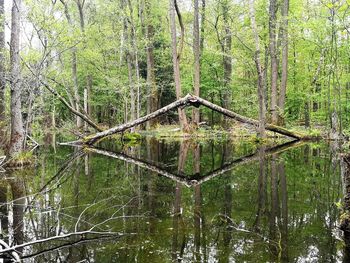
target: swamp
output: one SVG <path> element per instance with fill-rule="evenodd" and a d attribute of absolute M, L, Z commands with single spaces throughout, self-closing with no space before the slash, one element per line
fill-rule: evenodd
<path fill-rule="evenodd" d="M 350 262 L 350 0 L 0 0 L 0 262 L 44 263 L 49 262 L 138 262 L 142 263 L 191 262 L 211 263 L 270 262 Z"/>
<path fill-rule="evenodd" d="M 74 147 L 62 146 L 37 151 L 38 167 L 3 172 L 1 182 L 1 223 L 4 240 L 10 244 L 17 244 L 11 251 L 20 254 L 24 262 L 261 262 L 346 262 L 350 255 L 350 243 L 342 242 L 339 226 L 343 212 L 340 203 L 345 195 L 341 170 L 341 162 L 336 151 L 338 145 L 319 143 L 287 143 L 276 147 L 258 148 L 253 143 L 224 140 L 211 140 L 200 142 L 185 140 L 170 141 L 147 136 L 136 146 L 117 146 L 108 142 L 100 147 L 82 150 Z"/>

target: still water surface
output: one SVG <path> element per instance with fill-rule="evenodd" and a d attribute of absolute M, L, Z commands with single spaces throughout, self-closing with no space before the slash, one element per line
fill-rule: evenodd
<path fill-rule="evenodd" d="M 166 141 L 153 138 L 144 138 L 139 146 L 119 146 L 114 143 L 106 143 L 99 148 L 81 151 L 72 147 L 42 148 L 37 153 L 37 167 L 2 173 L 0 183 L 0 214 L 2 240 L 11 245 L 46 239 L 47 241 L 19 246 L 17 250 L 25 262 L 254 262 L 342 262 L 345 255 L 341 233 L 338 229 L 340 212 L 338 207 L 343 195 L 343 191 L 338 154 L 327 145 L 318 143 L 289 145 L 276 148 L 258 148 L 249 142 L 211 141 L 197 143 L 192 141 Z M 56 240 L 55 235 L 70 235 Z"/>

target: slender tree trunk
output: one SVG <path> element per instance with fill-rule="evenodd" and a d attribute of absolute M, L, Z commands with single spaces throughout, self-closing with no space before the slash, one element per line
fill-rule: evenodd
<path fill-rule="evenodd" d="M 132 41 L 130 35 L 129 37 L 129 32 L 128 19 L 126 15 L 127 14 L 124 14 L 123 21 L 123 34 L 124 42 L 126 46 L 126 50 L 125 57 L 127 65 L 128 71 L 129 86 L 130 102 L 130 120 L 135 120 L 136 118 L 136 107 L 135 102 L 136 104 L 135 95 L 135 87 L 133 69 L 133 57 L 131 51 Z M 121 7 L 124 12 L 126 12 L 126 0 L 121 0 Z"/>
<path fill-rule="evenodd" d="M 90 95 L 90 89 L 92 85 L 92 77 L 90 73 L 87 74 L 86 79 L 87 85 L 85 89 L 84 87 L 84 107 L 85 115 L 89 116 L 90 113 L 91 115 L 89 103 Z M 76 2 L 79 13 L 80 26 L 84 39 L 85 37 L 85 24 L 84 11 L 84 7 L 85 1 L 77 0 L 75 0 Z M 85 120 L 84 125 L 84 130 L 87 131 L 88 131 L 88 124 Z M 83 124 L 80 123 L 77 123 L 78 128 L 79 127 Z M 79 89 L 74 89 L 77 90 Z"/>
<path fill-rule="evenodd" d="M 206 0 L 202 0 L 201 16 L 200 37 L 200 55 L 202 58 L 204 47 L 204 43 L 205 23 L 205 16 L 206 4 Z"/>
<path fill-rule="evenodd" d="M 174 76 L 176 95 L 177 99 L 181 98 L 182 94 L 181 86 L 180 71 L 180 54 L 182 50 L 182 43 L 181 45 L 179 54 L 178 55 L 177 48 L 177 34 L 175 16 L 176 0 L 170 0 L 170 11 L 169 9 L 170 17 L 170 27 L 172 43 L 172 54 L 173 66 Z M 181 129 L 185 131 L 188 130 L 188 125 L 186 115 L 184 110 L 180 108 L 178 108 L 179 120 L 181 128 Z M 182 28 L 182 37 L 183 38 L 183 25 Z M 182 42 L 184 40 L 182 39 L 181 39 Z M 182 23 L 182 21 L 179 22 Z"/>
<path fill-rule="evenodd" d="M 258 75 L 258 89 L 259 111 L 259 134 L 261 138 L 265 138 L 266 137 L 265 130 L 265 103 L 264 84 L 265 80 L 264 79 L 264 70 L 262 69 L 261 62 L 260 53 L 261 53 L 260 49 L 259 36 L 257 31 L 257 27 L 255 17 L 255 15 L 254 0 L 250 0 L 250 12 L 252 29 L 255 41 L 255 56 L 254 58 L 257 71 Z"/>
<path fill-rule="evenodd" d="M 232 99 L 231 83 L 232 69 L 232 60 L 231 56 L 232 42 L 232 33 L 230 28 L 228 18 L 229 20 L 229 11 L 228 2 L 229 1 L 225 0 L 222 5 L 223 12 L 224 28 L 224 33 L 225 35 L 223 39 L 223 56 L 224 82 L 223 84 L 224 88 L 222 97 L 223 101 L 223 107 L 230 110 L 231 109 Z M 225 124 L 226 126 L 227 124 L 228 118 L 224 116 Z"/>
<path fill-rule="evenodd" d="M 283 126 L 284 122 L 284 112 L 286 93 L 287 88 L 288 72 L 288 22 L 289 4 L 289 0 L 284 0 L 283 3 L 281 11 L 282 17 L 282 24 L 281 28 L 282 32 L 281 37 L 282 37 L 281 41 L 282 47 L 282 64 L 281 83 L 280 92 L 278 102 L 278 106 L 279 110 L 278 115 L 278 124 Z"/>
<path fill-rule="evenodd" d="M 73 46 L 71 53 L 71 65 L 73 84 L 73 91 L 75 104 L 74 106 L 76 111 L 81 111 L 79 110 L 80 106 L 80 98 L 78 82 L 77 71 L 77 48 Z M 70 34 L 72 34 L 72 30 L 74 26 L 74 24 L 71 18 L 68 7 L 67 3 L 63 0 L 60 0 L 64 7 L 64 10 L 67 21 L 70 27 Z M 79 116 L 76 116 L 76 124 L 78 129 L 79 129 L 83 126 L 82 120 Z M 81 25 L 83 25 L 83 23 L 81 20 Z"/>
<path fill-rule="evenodd" d="M 133 68 L 135 72 L 136 96 L 135 100 L 136 106 L 135 104 L 136 111 L 136 115 L 135 119 L 140 117 L 140 75 L 139 66 L 137 38 L 133 16 L 133 11 L 132 4 L 130 0 L 128 0 L 128 4 L 130 15 L 129 24 L 130 22 L 130 44 L 132 52 L 131 53 L 132 62 Z"/>
<path fill-rule="evenodd" d="M 278 69 L 277 54 L 276 31 L 276 27 L 277 19 L 276 15 L 277 11 L 277 1 L 275 0 L 270 0 L 269 13 L 269 34 L 271 65 L 271 109 L 270 109 L 272 116 L 272 124 L 277 124 L 278 118 L 278 106 L 277 108 L 278 92 L 277 86 L 278 78 Z"/>
<path fill-rule="evenodd" d="M 20 15 L 22 0 L 13 0 L 11 26 L 10 56 L 11 80 L 11 136 L 9 148 L 9 155 L 13 157 L 20 153 L 24 150 L 24 133 L 22 116 L 21 109 L 21 87 L 20 64 L 19 46 L 20 36 Z"/>
<path fill-rule="evenodd" d="M 154 42 L 154 27 L 152 23 L 151 14 L 151 5 L 150 0 L 146 0 L 145 4 L 146 16 L 147 26 L 146 24 L 147 44 L 146 54 L 147 56 L 147 84 L 148 88 L 147 109 L 148 114 L 157 110 L 158 108 L 158 90 L 155 75 L 154 46 L 153 48 Z M 148 122 L 148 127 L 153 127 L 157 124 L 157 120 L 154 119 Z"/>
<path fill-rule="evenodd" d="M 5 116 L 6 103 L 5 100 L 5 88 L 6 84 L 5 77 L 5 58 L 4 54 L 5 50 L 5 30 L 4 9 L 4 0 L 0 0 L 0 137 L 4 137 L 4 131 L 2 130 L 4 126 Z"/>
<path fill-rule="evenodd" d="M 199 96 L 200 96 L 200 43 L 199 22 L 199 0 L 194 0 L 194 12 L 193 33 L 193 42 L 194 64 L 194 95 Z M 193 125 L 198 126 L 198 125 L 200 121 L 200 113 L 198 108 L 194 108 L 192 112 Z"/>

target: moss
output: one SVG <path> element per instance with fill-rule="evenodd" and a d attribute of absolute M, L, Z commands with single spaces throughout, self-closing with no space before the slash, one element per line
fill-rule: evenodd
<path fill-rule="evenodd" d="M 13 168 L 20 168 L 30 166 L 34 164 L 35 162 L 35 158 L 32 152 L 26 151 L 25 151 L 18 154 L 11 159 L 6 163 L 6 167 Z"/>
<path fill-rule="evenodd" d="M 134 145 L 138 145 L 140 142 L 142 138 L 142 137 L 139 133 L 135 132 L 132 132 L 128 133 L 124 133 L 121 138 L 122 138 L 122 141 L 127 144 L 132 146 Z"/>

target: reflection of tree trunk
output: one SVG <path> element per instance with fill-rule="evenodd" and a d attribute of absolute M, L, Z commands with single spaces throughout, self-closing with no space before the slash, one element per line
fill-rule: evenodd
<path fill-rule="evenodd" d="M 155 223 L 156 201 L 155 197 L 156 189 L 156 181 L 157 173 L 151 173 L 148 182 L 148 208 L 150 212 L 149 223 L 149 229 L 150 233 L 154 233 L 155 229 Z M 149 139 L 148 144 L 148 157 L 152 163 L 157 164 L 159 160 L 159 141 L 153 137 Z"/>
<path fill-rule="evenodd" d="M 186 243 L 186 238 L 184 230 L 184 224 L 182 216 L 181 200 L 182 190 L 182 185 L 179 183 L 176 184 L 175 193 L 174 209 L 173 222 L 173 229 L 172 250 L 172 258 L 174 261 L 182 257 Z"/>
<path fill-rule="evenodd" d="M 180 249 L 180 253 L 178 252 L 179 248 L 179 222 L 183 223 L 182 221 L 181 200 L 182 186 L 181 184 L 177 182 L 176 184 L 175 193 L 174 209 L 173 224 L 173 233 L 172 252 L 172 256 L 173 260 L 175 260 L 179 257 L 183 250 L 185 242 L 185 236 L 183 232 L 183 237 Z M 179 153 L 178 168 L 178 173 L 181 174 L 184 172 L 185 166 L 185 159 L 186 161 L 189 145 L 189 141 L 182 141 L 180 145 Z"/>
<path fill-rule="evenodd" d="M 350 262 L 350 155 L 348 155 L 341 158 L 341 173 L 343 181 L 343 188 L 344 194 L 343 203 L 344 211 L 341 217 L 340 225 L 340 229 L 343 231 L 344 237 L 344 242 L 345 244 L 344 249 L 344 253 L 343 262 Z"/>
<path fill-rule="evenodd" d="M 184 173 L 185 169 L 185 165 L 187 157 L 189 146 L 190 146 L 189 141 L 188 141 L 184 140 L 186 141 L 181 142 L 179 151 L 178 168 L 178 174 L 182 175 Z"/>
<path fill-rule="evenodd" d="M 288 262 L 288 209 L 288 198 L 287 185 L 287 181 L 285 171 L 285 167 L 283 162 L 279 163 L 278 168 L 280 178 L 281 186 L 281 239 L 281 246 L 282 254 L 281 252 L 283 262 Z"/>
<path fill-rule="evenodd" d="M 222 262 L 230 262 L 229 258 L 231 251 L 230 247 L 230 243 L 232 238 L 232 225 L 231 227 L 232 221 L 231 219 L 232 215 L 232 189 L 230 184 L 225 185 L 224 200 L 224 204 L 223 213 L 225 217 L 225 227 L 223 231 L 223 244 L 224 248 L 223 249 L 223 255 L 221 263 Z"/>
<path fill-rule="evenodd" d="M 258 205 L 255 222 L 254 223 L 254 227 L 256 231 L 260 231 L 259 228 L 261 215 L 262 215 L 265 204 L 266 194 L 265 192 L 266 188 L 265 167 L 265 148 L 263 145 L 259 150 L 259 169 L 258 190 Z"/>
<path fill-rule="evenodd" d="M 196 262 L 201 262 L 200 248 L 201 246 L 201 214 L 201 186 L 197 184 L 194 188 L 194 197 L 195 201 L 194 212 L 194 232 L 195 230 L 194 236 L 195 250 Z"/>
<path fill-rule="evenodd" d="M 22 244 L 24 236 L 23 232 L 24 206 L 25 205 L 24 192 L 23 182 L 21 179 L 17 178 L 16 180 L 11 182 L 10 184 L 12 192 L 13 208 L 13 240 L 15 244 Z M 24 249 L 18 249 L 20 253 Z"/>
<path fill-rule="evenodd" d="M 194 211 L 194 222 L 195 232 L 194 236 L 195 250 L 196 261 L 201 262 L 200 250 L 201 244 L 201 216 L 202 218 L 201 209 L 201 202 L 202 204 L 201 195 L 201 186 L 199 185 L 195 185 L 194 188 L 194 198 L 195 202 Z M 200 146 L 198 142 L 195 146 L 194 151 L 194 171 L 196 175 L 200 175 Z"/>
<path fill-rule="evenodd" d="M 277 235 L 276 221 L 278 214 L 278 185 L 277 162 L 278 156 L 275 154 L 272 155 L 271 164 L 271 206 L 269 218 L 269 235 L 270 243 L 271 257 L 272 255 L 271 261 L 274 261 L 278 254 L 278 249 L 276 245 Z"/>
<path fill-rule="evenodd" d="M 0 239 L 4 240 L 7 244 L 8 242 L 5 238 L 8 234 L 8 217 L 7 200 L 7 187 L 5 186 L 1 186 L 0 191 L 0 228 Z"/>

